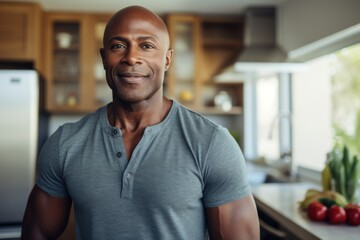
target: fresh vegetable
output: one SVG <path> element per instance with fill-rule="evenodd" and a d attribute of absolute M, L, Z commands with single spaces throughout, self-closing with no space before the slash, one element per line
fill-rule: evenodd
<path fill-rule="evenodd" d="M 347 219 L 347 223 L 350 225 L 356 226 L 360 225 L 360 206 L 352 204 L 350 204 L 345 207 L 345 208 Z"/>
<path fill-rule="evenodd" d="M 345 146 L 341 149 L 337 145 L 330 154 L 326 164 L 322 172 L 322 185 L 324 190 L 334 190 L 338 192 L 344 196 L 350 202 L 355 201 L 355 195 L 356 191 L 359 186 L 360 172 L 360 165 L 358 157 L 355 155 L 351 156 L 350 152 L 345 144 Z M 334 183 L 334 189 L 331 183 L 333 179 Z"/>
<path fill-rule="evenodd" d="M 313 202 L 308 206 L 307 211 L 308 216 L 311 220 L 320 222 L 324 220 L 326 216 L 327 211 L 327 207 L 321 203 L 316 201 L 314 202 Z"/>
<path fill-rule="evenodd" d="M 329 207 L 334 204 L 341 206 L 344 206 L 348 204 L 348 203 L 344 196 L 337 192 L 333 191 L 321 191 L 314 189 L 308 189 L 303 200 L 299 202 L 300 206 L 301 209 L 306 210 L 311 203 L 315 201 L 320 201 Z"/>
<path fill-rule="evenodd" d="M 325 166 L 321 173 L 321 179 L 322 183 L 323 191 L 328 191 L 332 190 L 331 185 L 331 181 L 332 177 L 331 172 L 329 165 L 330 164 L 325 164 Z"/>
<path fill-rule="evenodd" d="M 335 201 L 324 198 L 321 199 L 311 202 L 306 209 L 308 218 L 313 221 L 319 222 L 326 221 L 331 224 L 339 224 L 346 223 L 353 226 L 360 226 L 360 205 L 355 205 L 357 204 L 350 203 L 343 207 L 336 205 Z"/>
<path fill-rule="evenodd" d="M 321 198 L 317 200 L 324 205 L 328 208 L 329 208 L 334 205 L 337 205 L 337 202 L 334 200 L 327 198 Z"/>
<path fill-rule="evenodd" d="M 345 223 L 347 219 L 346 216 L 346 211 L 342 207 L 334 205 L 335 206 L 330 207 L 327 211 L 326 217 L 327 221 L 331 224 L 340 224 Z"/>

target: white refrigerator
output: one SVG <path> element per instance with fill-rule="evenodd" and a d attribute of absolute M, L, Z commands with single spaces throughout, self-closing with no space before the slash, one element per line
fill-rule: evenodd
<path fill-rule="evenodd" d="M 47 118 L 45 112 L 42 111 L 41 103 L 43 91 L 41 81 L 38 73 L 34 70 L 0 70 L 0 239 L 7 237 L 12 237 L 15 233 L 8 232 L 12 227 L 21 226 L 21 223 L 29 194 L 34 185 L 36 172 L 36 163 L 39 149 L 47 136 Z"/>

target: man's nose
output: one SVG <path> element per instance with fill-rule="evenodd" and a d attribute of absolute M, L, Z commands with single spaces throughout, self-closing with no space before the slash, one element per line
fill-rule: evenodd
<path fill-rule="evenodd" d="M 128 47 L 126 52 L 122 59 L 122 63 L 125 63 L 129 65 L 134 65 L 140 63 L 141 63 L 141 57 L 139 49 L 135 47 Z"/>

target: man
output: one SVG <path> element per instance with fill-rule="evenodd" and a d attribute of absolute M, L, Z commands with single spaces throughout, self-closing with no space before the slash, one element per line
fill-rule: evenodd
<path fill-rule="evenodd" d="M 119 10 L 109 21 L 104 34 L 104 48 L 100 50 L 108 83 L 113 93 L 113 102 L 75 123 L 62 126 L 50 137 L 42 150 L 39 160 L 39 174 L 34 189 L 30 195 L 23 223 L 22 239 L 56 239 L 66 227 L 72 202 L 74 206 L 77 239 L 85 240 L 98 239 L 204 240 L 207 227 L 211 239 L 259 239 L 259 228 L 256 209 L 246 178 L 245 163 L 239 148 L 226 129 L 185 108 L 175 101 L 170 100 L 163 96 L 164 72 L 169 68 L 173 55 L 173 50 L 169 48 L 169 38 L 166 26 L 156 14 L 138 5 Z"/>

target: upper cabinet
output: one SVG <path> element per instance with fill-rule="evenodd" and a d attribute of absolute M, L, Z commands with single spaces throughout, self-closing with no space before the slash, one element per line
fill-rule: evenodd
<path fill-rule="evenodd" d="M 84 113 L 93 111 L 112 100 L 112 94 L 107 84 L 99 49 L 102 47 L 102 39 L 106 23 L 112 14 L 53 12 L 42 12 L 38 4 L 0 2 L 0 60 L 8 60 L 33 61 L 36 68 L 44 75 L 46 82 L 46 107 L 49 112 L 56 113 Z M 166 74 L 164 83 L 165 95 L 178 101 L 190 108 L 205 114 L 240 114 L 242 107 L 242 84 L 238 84 L 223 82 L 218 84 L 213 78 L 225 68 L 234 62 L 242 48 L 242 19 L 238 17 L 207 16 L 180 14 L 170 14 L 164 18 L 169 30 L 171 45 L 175 52 L 172 64 Z"/>
<path fill-rule="evenodd" d="M 110 16 L 104 15 L 73 13 L 50 13 L 45 14 L 44 18 L 45 40 L 45 74 L 47 82 L 47 109 L 52 112 L 65 113 L 79 113 L 92 111 L 111 100 L 111 92 L 103 90 L 106 86 L 106 82 L 99 52 L 104 27 L 107 21 Z"/>
<path fill-rule="evenodd" d="M 41 48 L 41 8 L 36 3 L 22 3 L 0 2 L 0 60 L 23 61 L 32 61 L 36 69 L 41 70 L 42 68 L 42 60 L 40 48 Z"/>
<path fill-rule="evenodd" d="M 165 87 L 165 95 L 171 98 L 175 99 L 191 108 L 197 108 L 200 103 L 200 99 L 197 95 L 200 90 L 200 71 L 198 70 L 200 67 L 201 52 L 200 39 L 200 24 L 198 16 L 182 15 L 168 15 L 166 19 L 169 31 L 171 46 L 170 46 L 174 51 L 174 57 L 166 76 Z"/>
<path fill-rule="evenodd" d="M 175 51 L 174 57 L 171 68 L 167 71 L 165 83 L 166 95 L 177 100 L 190 108 L 205 114 L 239 114 L 242 110 L 242 84 L 226 82 L 218 83 L 214 82 L 214 77 L 224 69 L 233 63 L 242 49 L 242 19 L 238 17 L 205 16 L 175 14 L 166 17 L 166 21 L 170 35 L 171 46 Z"/>
<path fill-rule="evenodd" d="M 93 105 L 98 107 L 112 101 L 112 94 L 111 90 L 108 85 L 106 80 L 105 71 L 101 59 L 100 50 L 103 46 L 103 36 L 106 24 L 110 17 L 110 15 L 103 15 L 99 14 L 97 15 L 92 15 L 91 20 L 91 29 L 93 37 L 91 43 L 95 45 L 90 48 L 93 53 L 90 60 L 91 60 L 92 72 L 91 80 L 94 84 L 94 90 Z"/>

